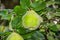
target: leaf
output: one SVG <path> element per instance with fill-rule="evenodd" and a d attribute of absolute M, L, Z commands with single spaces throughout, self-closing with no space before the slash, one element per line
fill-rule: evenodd
<path fill-rule="evenodd" d="M 58 24 L 56 25 L 59 31 L 60 31 L 60 24 Z"/>
<path fill-rule="evenodd" d="M 20 6 L 16 6 L 13 10 L 14 13 L 15 11 L 15 14 L 20 16 L 25 15 L 23 14 L 27 11 Z"/>
<path fill-rule="evenodd" d="M 35 0 L 33 1 L 38 2 L 39 1 L 41 3 L 45 1 L 46 0 Z"/>
<path fill-rule="evenodd" d="M 17 16 L 15 17 L 14 17 L 11 23 L 12 27 L 13 28 L 17 28 L 22 27 L 22 24 L 20 24 L 21 22 L 21 18 Z"/>
<path fill-rule="evenodd" d="M 20 28 L 16 28 L 16 32 L 18 32 L 18 33 L 23 35 L 29 32 L 29 30 L 28 32 L 25 28 L 21 27 L 18 27 Z"/>
<path fill-rule="evenodd" d="M 48 36 L 48 40 L 55 40 L 53 37 L 48 35 L 47 38 Z"/>
<path fill-rule="evenodd" d="M 1 11 L 0 12 L 0 16 L 2 16 L 8 14 L 8 11 L 7 10 L 3 10 Z"/>
<path fill-rule="evenodd" d="M 8 14 L 8 10 L 2 10 L 1 12 L 0 10 L 1 19 L 10 20 L 12 15 L 13 14 Z"/>
<path fill-rule="evenodd" d="M 60 12 L 54 12 L 56 13 L 50 12 L 49 11 L 46 15 L 47 18 L 50 19 L 51 19 L 56 16 L 60 16 Z"/>
<path fill-rule="evenodd" d="M 47 35 L 47 39 L 50 40 L 58 40 L 58 38 L 57 38 L 55 33 L 51 31 L 49 31 L 49 33 Z"/>
<path fill-rule="evenodd" d="M 58 12 L 54 13 L 55 16 L 59 16 L 60 18 L 60 12 Z"/>
<path fill-rule="evenodd" d="M 32 35 L 32 38 L 30 39 L 35 40 L 44 40 L 45 39 L 43 34 L 37 31 Z"/>
<path fill-rule="evenodd" d="M 50 31 L 47 35 L 47 39 L 50 40 L 55 40 L 53 36 L 53 33 L 51 32 Z"/>
<path fill-rule="evenodd" d="M 45 2 L 39 3 L 41 2 L 35 2 L 31 3 L 32 10 L 33 8 L 35 11 L 39 11 L 45 8 L 46 7 L 46 3 Z"/>
<path fill-rule="evenodd" d="M 48 28 L 53 31 L 58 31 L 58 30 L 57 26 L 51 23 L 52 24 L 49 24 Z"/>
<path fill-rule="evenodd" d="M 18 16 L 15 16 L 12 21 L 11 24 L 13 29 L 15 29 L 15 31 L 21 34 L 26 34 L 27 33 L 25 28 L 23 27 L 22 22 L 22 17 Z M 23 32 L 22 33 L 22 31 L 23 31 Z"/>
<path fill-rule="evenodd" d="M 12 15 L 10 14 L 6 15 L 3 15 L 1 19 L 10 20 Z"/>
<path fill-rule="evenodd" d="M 55 0 L 56 4 L 60 4 L 60 0 Z"/>
<path fill-rule="evenodd" d="M 54 13 L 48 12 L 46 15 L 47 18 L 50 19 L 51 19 L 55 16 Z"/>
<path fill-rule="evenodd" d="M 34 31 L 30 33 L 22 36 L 27 39 L 24 40 L 44 40 L 45 39 L 43 34 L 38 31 Z"/>
<path fill-rule="evenodd" d="M 23 9 L 29 9 L 30 5 L 30 0 L 20 0 L 20 5 L 21 5 Z"/>
<path fill-rule="evenodd" d="M 47 1 L 46 4 L 47 7 L 51 5 L 55 4 L 55 1 L 51 0 L 49 1 Z"/>

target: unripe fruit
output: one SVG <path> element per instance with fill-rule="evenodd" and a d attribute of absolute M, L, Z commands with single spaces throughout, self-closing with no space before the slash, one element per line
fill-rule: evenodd
<path fill-rule="evenodd" d="M 21 35 L 20 35 L 17 33 L 14 32 L 12 33 L 8 36 L 7 40 L 24 40 Z"/>
<path fill-rule="evenodd" d="M 0 26 L 0 32 L 4 32 L 5 30 L 5 26 Z"/>
<path fill-rule="evenodd" d="M 29 30 L 33 30 L 37 29 L 41 22 L 43 21 L 41 17 L 33 10 L 30 10 L 26 12 L 26 13 L 22 18 L 22 23 L 24 27 L 24 28 L 28 28 Z"/>

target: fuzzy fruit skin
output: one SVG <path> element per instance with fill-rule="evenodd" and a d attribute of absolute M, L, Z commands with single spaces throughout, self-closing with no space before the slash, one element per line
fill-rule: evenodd
<path fill-rule="evenodd" d="M 12 33 L 8 36 L 7 40 L 24 40 L 22 36 L 17 33 L 14 32 Z"/>
<path fill-rule="evenodd" d="M 37 29 L 42 21 L 43 21 L 41 17 L 33 10 L 30 10 L 26 12 L 26 13 L 22 18 L 22 23 L 24 27 L 24 28 L 28 28 L 29 30 L 33 30 Z"/>

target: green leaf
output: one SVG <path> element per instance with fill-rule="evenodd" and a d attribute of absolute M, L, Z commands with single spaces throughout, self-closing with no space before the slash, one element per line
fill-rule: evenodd
<path fill-rule="evenodd" d="M 51 36 L 47 36 L 48 38 L 48 40 L 56 40 Z"/>
<path fill-rule="evenodd" d="M 30 5 L 30 0 L 20 0 L 20 5 L 21 5 L 23 9 L 29 9 Z"/>
<path fill-rule="evenodd" d="M 15 17 L 14 17 L 11 23 L 13 29 L 14 28 L 18 28 L 23 25 L 19 24 L 21 23 L 21 18 L 17 16 Z"/>
<path fill-rule="evenodd" d="M 54 12 L 56 13 L 50 12 L 49 11 L 46 15 L 47 18 L 50 19 L 51 19 L 56 16 L 60 16 L 60 12 Z"/>
<path fill-rule="evenodd" d="M 53 13 L 49 12 L 46 14 L 46 16 L 48 19 L 52 19 L 55 15 Z"/>
<path fill-rule="evenodd" d="M 28 33 L 25 28 L 21 27 L 20 27 L 16 29 L 16 33 L 17 31 L 18 33 L 23 35 L 24 34 Z"/>
<path fill-rule="evenodd" d="M 49 24 L 48 28 L 53 31 L 58 31 L 58 30 L 57 26 L 52 23 L 50 24 Z"/>
<path fill-rule="evenodd" d="M 10 20 L 12 15 L 10 14 L 6 15 L 3 15 L 1 19 Z"/>
<path fill-rule="evenodd" d="M 38 31 L 34 31 L 30 33 L 22 36 L 25 38 L 27 39 L 25 40 L 44 40 L 45 39 L 43 34 Z"/>
<path fill-rule="evenodd" d="M 60 24 L 58 24 L 56 25 L 59 31 L 60 31 Z"/>
<path fill-rule="evenodd" d="M 55 40 L 54 36 L 53 38 L 54 33 L 53 32 L 49 32 L 47 35 L 47 39 L 50 40 Z"/>
<path fill-rule="evenodd" d="M 35 11 L 39 11 L 45 8 L 46 7 L 46 3 L 45 2 L 39 3 L 41 2 L 35 2 L 31 3 L 32 10 L 33 8 Z"/>
<path fill-rule="evenodd" d="M 1 11 L 0 12 L 0 16 L 2 16 L 8 14 L 8 11 L 7 10 L 3 10 Z"/>
<path fill-rule="evenodd" d="M 37 31 L 32 35 L 31 39 L 34 40 L 44 40 L 45 39 L 43 34 L 38 31 Z"/>
<path fill-rule="evenodd" d="M 57 12 L 53 14 L 56 16 L 60 16 L 60 12 Z"/>
<path fill-rule="evenodd" d="M 27 11 L 20 6 L 17 6 L 12 10 L 14 11 L 16 15 L 19 15 L 21 16 Z"/>
<path fill-rule="evenodd" d="M 10 20 L 12 15 L 13 14 L 8 14 L 8 10 L 4 10 L 0 11 L 0 13 L 1 19 Z"/>
<path fill-rule="evenodd" d="M 46 0 L 35 0 L 33 1 L 38 2 L 39 1 L 41 3 L 45 1 Z"/>
<path fill-rule="evenodd" d="M 47 1 L 46 4 L 47 7 L 51 5 L 55 4 L 55 1 L 51 0 L 49 1 Z"/>
<path fill-rule="evenodd" d="M 60 0 L 55 0 L 56 4 L 60 4 Z"/>

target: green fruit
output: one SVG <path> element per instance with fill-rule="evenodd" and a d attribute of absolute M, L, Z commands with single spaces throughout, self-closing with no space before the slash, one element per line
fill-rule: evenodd
<path fill-rule="evenodd" d="M 37 29 L 42 21 L 43 21 L 41 17 L 33 10 L 30 10 L 26 12 L 26 13 L 22 18 L 22 23 L 24 27 L 30 29 L 28 30 L 33 30 Z"/>
<path fill-rule="evenodd" d="M 4 32 L 5 28 L 5 26 L 0 26 L 0 32 Z"/>
<path fill-rule="evenodd" d="M 12 33 L 8 36 L 7 40 L 24 40 L 21 35 L 20 35 L 17 33 L 14 32 Z"/>

